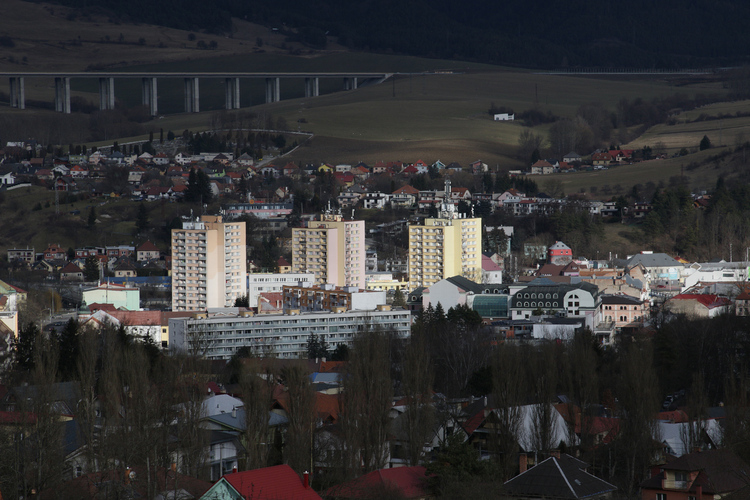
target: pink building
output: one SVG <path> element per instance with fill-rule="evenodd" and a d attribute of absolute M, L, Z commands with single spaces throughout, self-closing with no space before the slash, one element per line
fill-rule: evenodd
<path fill-rule="evenodd" d="M 562 242 L 558 241 L 548 248 L 548 261 L 550 264 L 561 265 L 566 265 L 572 261 L 572 250 L 566 245 Z"/>

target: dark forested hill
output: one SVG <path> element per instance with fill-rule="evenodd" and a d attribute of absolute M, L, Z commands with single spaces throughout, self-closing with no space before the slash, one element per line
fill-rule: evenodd
<path fill-rule="evenodd" d="M 388 51 L 428 57 L 451 58 L 528 67 L 554 68 L 568 66 L 687 67 L 733 65 L 745 62 L 750 54 L 750 38 L 745 36 L 745 25 L 750 16 L 750 4 L 742 0 L 570 0 L 563 2 L 547 0 L 360 0 L 132 0 L 56 0 L 60 4 L 87 9 L 106 9 L 115 20 L 153 23 L 176 28 L 222 33 L 231 33 L 231 16 L 281 29 L 292 28 L 299 39 L 312 46 L 323 47 L 327 34 L 346 46 L 358 50 Z"/>

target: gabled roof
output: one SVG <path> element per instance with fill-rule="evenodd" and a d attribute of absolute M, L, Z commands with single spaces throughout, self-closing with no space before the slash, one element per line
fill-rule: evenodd
<path fill-rule="evenodd" d="M 394 191 L 393 192 L 392 194 L 408 194 L 417 195 L 419 192 L 419 190 L 410 185 L 406 185 Z"/>
<path fill-rule="evenodd" d="M 61 274 L 75 273 L 79 273 L 83 272 L 80 267 L 79 267 L 75 264 L 71 262 L 72 263 L 69 263 L 63 268 L 60 271 Z"/>
<path fill-rule="evenodd" d="M 552 164 L 548 162 L 545 160 L 539 160 L 533 164 L 532 167 L 552 167 Z"/>
<path fill-rule="evenodd" d="M 373 493 L 390 491 L 398 492 L 400 498 L 410 499 L 417 498 L 422 498 L 428 495 L 426 479 L 426 468 L 422 466 L 414 466 L 412 467 L 401 467 L 377 470 L 348 482 L 333 487 L 325 492 L 325 496 L 344 499 L 367 498 L 373 498 Z"/>
<path fill-rule="evenodd" d="M 695 300 L 707 308 L 711 309 L 713 308 L 726 306 L 731 304 L 730 300 L 724 297 L 720 297 L 716 295 L 704 294 L 680 294 L 673 297 L 671 300 Z"/>
<path fill-rule="evenodd" d="M 512 496 L 532 498 L 581 499 L 594 497 L 617 490 L 615 486 L 584 471 L 587 464 L 564 453 L 560 458 L 550 457 L 534 467 L 504 483 L 505 491 Z"/>
<path fill-rule="evenodd" d="M 700 473 L 690 486 L 688 492 L 696 492 L 696 486 L 701 486 L 704 494 L 723 493 L 731 492 L 747 486 L 747 478 L 750 473 L 750 467 L 736 455 L 727 449 L 718 449 L 687 454 L 662 466 L 662 472 L 641 483 L 641 488 L 648 489 L 662 489 L 663 471 L 670 470 L 692 472 L 700 471 Z"/>
<path fill-rule="evenodd" d="M 251 498 L 255 500 L 321 500 L 321 497 L 310 488 L 305 488 L 302 482 L 292 468 L 286 465 L 275 466 L 224 475 L 222 479 L 238 492 L 244 498 Z"/>
<path fill-rule="evenodd" d="M 147 251 L 151 252 L 152 251 L 159 251 L 158 247 L 157 247 L 152 243 L 150 241 L 146 241 L 141 245 L 137 248 L 137 251 Z"/>

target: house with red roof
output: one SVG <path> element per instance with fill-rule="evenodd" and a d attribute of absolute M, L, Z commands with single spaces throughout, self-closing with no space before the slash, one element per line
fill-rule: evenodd
<path fill-rule="evenodd" d="M 325 493 L 326 497 L 340 500 L 351 499 L 389 498 L 395 495 L 404 499 L 425 499 L 431 497 L 428 489 L 426 468 L 422 466 L 411 466 L 376 470 L 358 478 L 330 488 Z"/>
<path fill-rule="evenodd" d="M 619 150 L 611 150 L 608 152 L 614 161 L 620 162 L 626 160 L 631 160 L 633 155 L 633 150 L 629 149 L 625 150 L 621 149 Z"/>
<path fill-rule="evenodd" d="M 402 207 L 405 208 L 412 208 L 417 201 L 417 198 L 419 194 L 419 190 L 410 185 L 406 185 L 392 192 L 391 201 L 391 207 L 396 208 Z"/>
<path fill-rule="evenodd" d="M 610 165 L 613 161 L 612 155 L 608 152 L 602 152 L 598 153 L 594 153 L 591 158 L 593 165 L 598 166 L 606 166 Z"/>
<path fill-rule="evenodd" d="M 203 495 L 199 500 L 242 500 L 246 499 L 259 500 L 323 500 L 310 486 L 308 475 L 301 479 L 287 464 L 253 470 L 226 474 Z"/>
<path fill-rule="evenodd" d="M 163 152 L 159 152 L 152 158 L 152 162 L 156 165 L 168 165 L 170 160 L 168 155 Z"/>
<path fill-rule="evenodd" d="M 535 175 L 548 175 L 553 173 L 554 169 L 553 165 L 545 160 L 539 160 L 532 165 L 531 164 L 530 170 L 530 174 Z"/>
<path fill-rule="evenodd" d="M 44 260 L 67 260 L 67 254 L 66 250 L 62 249 L 59 244 L 49 244 L 47 248 L 44 252 Z"/>
<path fill-rule="evenodd" d="M 710 294 L 679 294 L 668 300 L 664 305 L 665 311 L 669 312 L 676 315 L 682 314 L 690 318 L 712 318 L 730 312 L 732 303 L 728 298 Z"/>
<path fill-rule="evenodd" d="M 380 174 L 384 173 L 388 170 L 388 166 L 385 162 L 381 161 L 379 161 L 374 164 L 372 168 L 372 173 L 375 174 Z"/>
<path fill-rule="evenodd" d="M 336 172 L 333 174 L 338 183 L 346 187 L 348 187 L 354 184 L 355 179 L 353 174 L 349 172 Z"/>
<path fill-rule="evenodd" d="M 407 177 L 413 176 L 416 175 L 420 173 L 417 167 L 413 165 L 412 165 L 405 167 L 400 173 L 400 175 Z"/>
<path fill-rule="evenodd" d="M 150 260 L 159 258 L 159 250 L 151 241 L 146 241 L 136 249 L 136 259 L 138 262 Z"/>
<path fill-rule="evenodd" d="M 456 201 L 471 201 L 472 197 L 471 193 L 467 188 L 463 187 L 452 187 L 450 195 L 452 200 Z"/>
<path fill-rule="evenodd" d="M 75 165 L 70 169 L 70 173 L 71 177 L 76 178 L 81 178 L 88 177 L 89 172 L 88 171 L 88 170 L 83 167 L 79 165 Z"/>
<path fill-rule="evenodd" d="M 735 314 L 738 316 L 750 316 L 750 289 L 746 288 L 735 298 Z"/>
<path fill-rule="evenodd" d="M 289 162 L 283 167 L 282 172 L 285 177 L 298 177 L 300 173 L 300 169 L 299 166 L 292 162 Z"/>
<path fill-rule="evenodd" d="M 641 483 L 641 499 L 646 500 L 658 499 L 691 500 L 706 500 L 726 497 L 735 492 L 745 493 L 730 498 L 747 498 L 748 483 L 747 479 L 750 475 L 750 467 L 739 457 L 727 449 L 719 449 L 691 453 L 675 459 L 661 466 L 658 471 L 648 479 Z"/>
<path fill-rule="evenodd" d="M 469 164 L 469 167 L 472 173 L 476 175 L 477 174 L 485 173 L 489 171 L 488 165 L 480 160 L 475 161 Z"/>
<path fill-rule="evenodd" d="M 71 262 L 64 267 L 60 270 L 60 277 L 61 281 L 83 281 L 83 272 L 80 267 L 75 264 Z"/>

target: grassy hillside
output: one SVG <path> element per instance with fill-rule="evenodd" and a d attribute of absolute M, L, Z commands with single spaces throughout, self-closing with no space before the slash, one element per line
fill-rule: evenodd
<path fill-rule="evenodd" d="M 134 230 L 139 204 L 126 199 L 103 199 L 78 201 L 71 203 L 65 202 L 65 194 L 61 193 L 60 214 L 56 216 L 54 192 L 38 186 L 31 186 L 0 193 L 0 210 L 3 214 L 3 223 L 0 232 L 0 249 L 30 246 L 41 252 L 49 243 L 58 243 L 64 248 L 93 245 L 139 244 L 147 238 L 165 250 L 168 245 L 167 233 L 162 229 L 162 225 L 176 216 L 189 214 L 191 206 L 179 203 L 144 203 L 150 213 L 151 229 L 147 234 L 136 236 Z M 87 225 L 89 211 L 93 206 L 99 222 L 90 229 Z"/>

